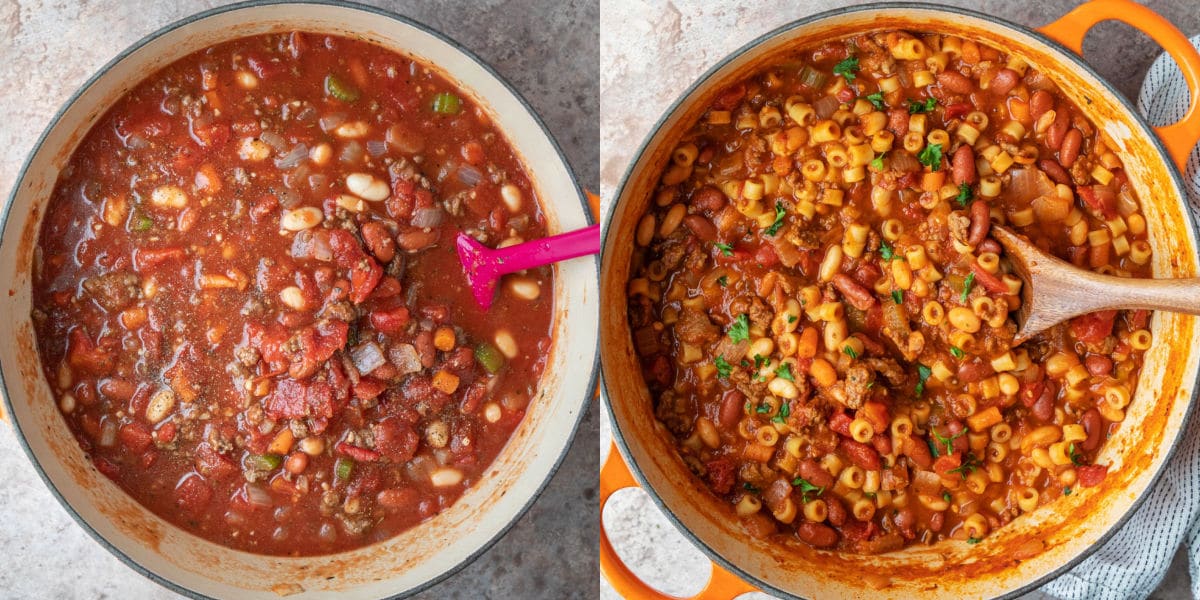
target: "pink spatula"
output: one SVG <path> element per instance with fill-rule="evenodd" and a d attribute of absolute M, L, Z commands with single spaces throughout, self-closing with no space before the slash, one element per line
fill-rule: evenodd
<path fill-rule="evenodd" d="M 497 282 L 503 275 L 581 256 L 598 253 L 600 248 L 599 223 L 582 229 L 537 240 L 530 241 L 500 249 L 487 248 L 465 233 L 459 232 L 456 243 L 459 257 L 477 303 L 486 311 L 492 303 Z"/>

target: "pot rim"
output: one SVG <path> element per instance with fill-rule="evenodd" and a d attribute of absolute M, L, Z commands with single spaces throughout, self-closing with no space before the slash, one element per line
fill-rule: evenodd
<path fill-rule="evenodd" d="M 687 99 L 729 64 L 756 48 L 783 34 L 833 17 L 880 10 L 930 10 L 975 18 L 1031 36 L 1068 59 L 1099 87 L 1110 92 L 1133 119 L 1167 165 L 1176 189 L 1185 192 L 1187 188 L 1182 175 L 1154 130 L 1129 99 L 1104 78 L 1081 56 L 1034 28 L 971 9 L 926 2 L 902 2 L 890 1 L 831 9 L 796 19 L 761 34 L 726 55 L 707 69 L 682 91 L 651 127 L 634 153 L 615 191 L 614 200 L 605 214 L 601 239 L 602 257 L 612 235 L 611 224 L 618 211 L 620 199 L 636 174 L 636 165 L 672 116 L 687 104 Z M 601 383 L 605 398 L 604 407 L 613 439 L 632 476 L 677 531 L 712 562 L 765 592 L 789 599 L 804 600 L 803 596 L 778 588 L 754 576 L 716 552 L 685 526 L 668 506 L 631 456 L 629 445 L 612 408 L 606 379 L 602 372 Z M 1142 494 L 1134 499 L 1124 514 L 1092 545 L 1059 567 L 997 598 L 1010 599 L 1026 594 L 1065 574 L 1099 549 L 1128 523 L 1150 494 Z M 1147 485 L 1147 490 L 1154 490 L 1166 467 L 1178 448 L 1187 428 L 1195 417 L 1197 400 L 1200 395 L 1200 375 L 1198 375 L 1177 433 Z M 1176 195 L 1175 199 L 1182 204 L 1194 237 L 1200 240 L 1200 222 L 1188 206 L 1186 198 Z"/>
<path fill-rule="evenodd" d="M 388 10 L 348 0 L 247 0 L 194 13 L 171 22 L 140 38 L 104 64 L 82 83 L 61 105 L 35 142 L 18 172 L 0 216 L 0 244 L 18 193 L 36 154 L 40 152 L 47 137 L 58 125 L 65 114 L 89 88 L 110 72 L 112 68 L 148 44 L 185 26 L 217 15 L 240 10 L 276 5 L 325 6 L 371 13 L 416 29 L 448 45 L 472 61 L 511 93 L 540 129 L 564 167 L 588 224 L 594 224 L 595 220 L 574 169 L 557 140 L 540 115 L 517 88 L 477 54 L 446 34 L 410 17 Z M 386 597 L 390 600 L 408 597 L 429 589 L 456 574 L 488 551 L 514 527 L 541 496 L 562 465 L 588 412 L 588 404 L 600 378 L 599 340 L 597 335 L 596 353 L 580 403 L 580 409 L 568 436 L 568 442 L 534 492 L 504 526 L 461 561 L 448 567 L 436 576 L 414 587 Z M 3 365 L 0 362 L 0 402 L 9 416 L 18 442 L 42 482 L 68 514 L 89 536 L 134 571 L 167 589 L 194 600 L 217 600 L 176 583 L 140 564 L 107 540 L 66 501 L 46 474 L 39 459 L 27 443 L 8 392 L 9 388 Z M 591 256 L 592 263 L 599 278 L 599 257 Z"/>

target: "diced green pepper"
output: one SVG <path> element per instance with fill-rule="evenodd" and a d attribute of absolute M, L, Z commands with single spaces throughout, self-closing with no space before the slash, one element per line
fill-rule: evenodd
<path fill-rule="evenodd" d="M 459 97 L 452 93 L 446 92 L 442 92 L 435 95 L 432 104 L 432 108 L 435 112 L 443 114 L 458 114 L 461 110 L 461 101 Z"/>
<path fill-rule="evenodd" d="M 276 454 L 251 454 L 246 457 L 245 461 L 245 465 L 250 468 L 257 471 L 271 471 L 281 467 L 283 460 L 283 456 Z"/>
<path fill-rule="evenodd" d="M 334 467 L 335 477 L 339 480 L 348 480 L 352 475 L 354 467 L 354 462 L 352 459 L 345 457 L 340 457 L 336 459 Z"/>
<path fill-rule="evenodd" d="M 325 90 L 329 95 L 338 100 L 345 102 L 355 102 L 360 96 L 360 92 L 347 82 L 330 73 L 326 78 L 324 84 Z"/>
<path fill-rule="evenodd" d="M 496 347 L 487 342 L 483 342 L 476 346 L 475 351 L 476 358 L 485 369 L 490 373 L 496 373 L 505 365 L 505 358 Z"/>
<path fill-rule="evenodd" d="M 133 231 L 143 232 L 148 231 L 153 227 L 153 220 L 149 217 L 145 215 L 135 215 L 132 224 Z"/>

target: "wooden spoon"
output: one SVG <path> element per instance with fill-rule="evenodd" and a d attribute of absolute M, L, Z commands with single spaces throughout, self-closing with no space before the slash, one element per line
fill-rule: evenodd
<path fill-rule="evenodd" d="M 1018 344 L 1054 325 L 1074 317 L 1102 310 L 1119 309 L 1150 309 L 1200 315 L 1200 278 L 1167 279 L 1126 278 L 1103 275 L 1079 268 L 1042 251 L 1027 240 L 1004 227 L 992 224 L 992 236 L 1003 246 L 1016 274 L 1024 281 L 1021 289 L 1022 303 L 1017 316 L 1019 328 L 1013 343 Z"/>

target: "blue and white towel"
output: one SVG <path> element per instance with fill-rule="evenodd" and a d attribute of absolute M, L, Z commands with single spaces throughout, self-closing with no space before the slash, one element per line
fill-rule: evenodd
<path fill-rule="evenodd" d="M 1099 550 L 1070 571 L 1042 588 L 1043 592 L 1065 600 L 1118 600 L 1146 598 L 1161 583 L 1175 553 L 1181 544 L 1187 544 L 1192 597 L 1200 599 L 1200 416 L 1192 418 L 1181 444 L 1148 498 L 1129 522 Z M 1188 89 L 1177 64 L 1165 53 L 1153 63 L 1146 77 L 1137 102 L 1138 109 L 1154 125 L 1169 124 L 1183 117 L 1188 105 Z M 1185 175 L 1190 203 L 1194 213 L 1200 216 L 1200 149 L 1194 148 L 1188 161 Z M 1200 49 L 1200 36 L 1191 38 L 1192 44 Z"/>

